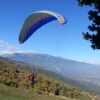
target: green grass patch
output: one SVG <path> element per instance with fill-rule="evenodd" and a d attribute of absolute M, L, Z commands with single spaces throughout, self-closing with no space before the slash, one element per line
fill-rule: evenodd
<path fill-rule="evenodd" d="M 51 95 L 41 94 L 37 94 L 36 91 L 35 93 L 33 89 L 33 91 L 31 90 L 25 89 L 21 88 L 23 89 L 20 88 L 8 87 L 4 85 L 0 84 L 0 100 L 74 100 L 76 99 L 71 99 L 65 98 L 58 96 Z"/>

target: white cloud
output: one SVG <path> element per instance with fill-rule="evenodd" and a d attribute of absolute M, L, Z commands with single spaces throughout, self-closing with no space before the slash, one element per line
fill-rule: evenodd
<path fill-rule="evenodd" d="M 34 51 L 30 50 L 26 51 L 21 50 L 17 47 L 13 45 L 10 45 L 6 42 L 2 40 L 0 40 L 0 55 L 7 54 L 20 53 L 27 53 L 38 54 L 42 54 L 36 50 Z"/>
<path fill-rule="evenodd" d="M 11 52 L 15 51 L 19 51 L 20 49 L 18 47 L 14 46 L 9 46 L 8 44 L 7 49 L 7 51 L 13 51 Z"/>
<path fill-rule="evenodd" d="M 2 40 L 0 40 L 0 45 L 3 46 L 7 46 L 8 44 L 8 43 Z"/>
<path fill-rule="evenodd" d="M 5 53 L 13 53 L 17 51 L 21 51 L 20 50 L 18 47 L 11 45 L 10 45 L 6 42 L 2 40 L 0 40 L 0 49 L 6 49 L 4 51 L 0 51 L 0 53 L 4 54 Z"/>
<path fill-rule="evenodd" d="M 17 52 L 25 54 L 24 53 L 38 54 L 44 54 L 37 51 L 30 51 L 32 50 L 25 51 L 21 51 L 21 50 Z"/>
<path fill-rule="evenodd" d="M 0 51 L 0 55 L 7 54 L 13 54 L 13 52 L 5 51 Z"/>

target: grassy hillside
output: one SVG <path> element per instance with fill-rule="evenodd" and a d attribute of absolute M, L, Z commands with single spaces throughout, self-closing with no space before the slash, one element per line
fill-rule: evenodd
<path fill-rule="evenodd" d="M 62 81 L 62 82 L 66 82 L 66 83 L 76 87 L 78 87 L 85 91 L 90 92 L 97 94 L 100 94 L 100 87 L 95 85 L 91 83 L 85 83 L 79 82 L 70 78 L 71 77 L 65 77 L 59 74 L 49 70 L 47 70 L 37 66 L 31 66 L 30 68 L 30 65 L 19 62 L 18 62 L 11 60 L 1 57 L 0 58 L 1 59 L 4 61 L 5 61 L 11 65 L 18 69 L 18 68 L 21 69 L 29 71 L 32 71 L 32 69 L 35 73 L 44 74 L 51 77 Z"/>
<path fill-rule="evenodd" d="M 28 77 L 30 74 L 30 72 L 22 70 L 17 69 L 13 67 L 7 63 L 3 61 L 0 61 L 0 84 L 4 84 L 4 85 L 8 86 L 9 89 L 5 91 L 3 88 L 0 88 L 0 95 L 3 99 L 5 97 L 3 97 L 3 93 L 2 91 L 6 92 L 4 94 L 7 94 L 10 99 L 10 96 L 14 95 L 15 97 L 12 98 L 18 98 L 18 97 L 20 98 L 20 95 L 21 95 L 21 99 L 19 99 L 20 100 L 23 100 L 24 97 L 22 98 L 23 94 L 22 96 L 21 94 L 17 94 L 16 93 L 15 91 L 11 89 L 18 89 L 18 90 L 15 90 L 17 91 L 19 90 L 20 92 L 21 93 L 21 90 L 23 90 L 27 91 L 32 93 L 32 94 L 36 93 L 39 97 L 40 94 L 41 96 L 44 95 L 48 96 L 47 98 L 49 98 L 49 93 L 50 94 L 56 95 L 57 97 L 59 96 L 63 96 L 67 98 L 75 99 L 80 100 L 92 100 L 91 96 L 89 96 L 89 93 L 84 92 L 78 88 L 71 86 L 56 79 L 50 77 L 46 75 L 40 74 L 38 74 L 35 80 L 35 83 L 33 87 L 32 87 L 28 78 Z M 27 98 L 28 94 L 25 94 L 26 98 Z M 13 99 L 14 100 L 18 100 L 18 99 Z M 37 100 L 39 100 L 38 97 Z M 30 99 L 28 100 L 33 100 L 31 99 Z M 23 93 L 22 94 L 25 92 L 23 91 Z M 14 93 L 16 94 L 12 94 Z M 35 95 L 31 95 L 33 96 Z M 31 98 L 30 96 L 29 98 Z M 4 100 L 6 100 L 5 98 Z M 43 100 L 45 100 L 44 98 Z M 5 96 L 6 98 L 6 95 Z"/>
<path fill-rule="evenodd" d="M 52 95 L 42 94 L 40 95 L 33 91 L 32 91 L 25 89 L 20 88 L 8 87 L 1 84 L 0 85 L 0 100 L 77 100 L 75 99 L 66 98 L 59 96 Z"/>

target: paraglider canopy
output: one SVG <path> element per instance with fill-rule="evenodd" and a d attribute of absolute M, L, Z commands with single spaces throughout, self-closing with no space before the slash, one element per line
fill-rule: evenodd
<path fill-rule="evenodd" d="M 57 20 L 62 24 L 68 23 L 67 22 L 66 18 L 62 15 L 57 13 L 45 10 L 41 10 L 43 11 L 39 11 L 35 12 L 27 17 L 23 25 L 19 35 L 19 43 L 21 44 L 25 42 L 35 31 L 44 25 L 54 20 Z"/>

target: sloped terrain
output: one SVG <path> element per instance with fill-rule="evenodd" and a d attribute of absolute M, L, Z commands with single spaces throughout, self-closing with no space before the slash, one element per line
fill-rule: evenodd
<path fill-rule="evenodd" d="M 56 79 L 71 85 L 76 87 L 80 88 L 85 91 L 97 94 L 100 94 L 100 87 L 91 83 L 83 82 L 75 81 L 77 80 L 70 78 L 68 75 L 67 77 L 60 75 L 62 74 L 56 73 L 54 72 L 45 68 L 45 69 L 40 66 L 31 66 L 28 64 L 17 61 L 7 59 L 7 58 L 0 57 L 0 59 L 8 63 L 18 69 L 22 69 L 28 71 L 30 71 L 30 73 L 33 69 L 33 73 L 34 72 L 38 74 L 44 74 L 48 76 Z M 32 70 L 31 69 L 32 67 Z"/>
<path fill-rule="evenodd" d="M 20 89 L 26 89 L 27 91 L 31 91 L 31 92 L 33 91 L 38 94 L 42 95 L 49 94 L 47 95 L 52 94 L 58 96 L 63 96 L 68 98 L 72 98 L 82 100 L 91 100 L 91 97 L 86 94 L 83 94 L 83 91 L 80 89 L 67 84 L 55 79 L 50 77 L 46 75 L 40 74 L 38 74 L 35 80 L 35 83 L 33 87 L 31 87 L 30 82 L 28 79 L 28 77 L 30 74 L 30 72 L 22 70 L 17 69 L 13 67 L 7 63 L 3 61 L 0 61 L 0 84 L 3 84 L 9 87 L 14 87 Z M 10 90 L 9 91 L 10 93 Z"/>

